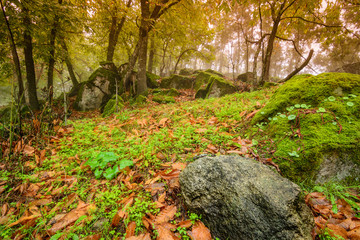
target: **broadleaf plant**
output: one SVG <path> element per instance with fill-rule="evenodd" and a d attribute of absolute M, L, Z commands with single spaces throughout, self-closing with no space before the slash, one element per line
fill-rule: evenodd
<path fill-rule="evenodd" d="M 118 156 L 113 152 L 101 152 L 94 158 L 89 159 L 86 164 L 90 167 L 94 174 L 96 178 L 101 178 L 102 176 L 106 178 L 108 180 L 110 180 L 116 177 L 117 173 L 122 169 L 133 166 L 133 161 L 127 159 L 123 159 L 120 161 L 118 161 Z"/>

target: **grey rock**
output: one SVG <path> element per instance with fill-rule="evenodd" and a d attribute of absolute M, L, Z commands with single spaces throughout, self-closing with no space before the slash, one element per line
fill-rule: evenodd
<path fill-rule="evenodd" d="M 356 74 L 360 74 L 360 62 L 355 62 L 357 63 L 348 64 L 344 65 L 340 68 L 336 69 L 335 72 L 342 72 Z"/>
<path fill-rule="evenodd" d="M 351 154 L 343 153 L 331 152 L 324 155 L 322 163 L 320 165 L 319 170 L 317 174 L 315 182 L 318 183 L 324 183 L 330 181 L 340 181 L 345 180 L 348 178 L 352 178 L 353 181 L 358 182 L 360 181 L 360 167 L 359 163 L 351 160 L 353 156 Z"/>
<path fill-rule="evenodd" d="M 192 211 L 203 216 L 203 220 L 211 230 L 213 237 L 217 237 L 222 240 L 229 239 L 234 240 L 238 239 L 242 240 L 273 240 L 283 239 L 310 240 L 313 226 L 313 215 L 301 196 L 301 190 L 297 185 L 284 178 L 264 165 L 251 159 L 235 156 L 219 156 L 217 157 L 203 157 L 190 164 L 180 175 L 180 182 L 182 194 L 186 205 Z"/>

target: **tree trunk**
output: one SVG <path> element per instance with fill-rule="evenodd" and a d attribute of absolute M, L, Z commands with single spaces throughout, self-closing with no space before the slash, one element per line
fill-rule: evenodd
<path fill-rule="evenodd" d="M 290 79 L 303 69 L 310 61 L 313 55 L 314 51 L 312 48 L 307 58 L 301 66 L 297 68 L 292 72 L 285 78 L 282 80 L 278 82 L 281 83 L 285 82 Z"/>
<path fill-rule="evenodd" d="M 110 29 L 108 46 L 107 51 L 107 61 L 108 61 L 112 62 L 115 50 L 116 45 L 117 45 L 119 33 L 120 33 L 125 22 L 126 18 L 126 14 L 125 12 L 123 16 L 121 19 L 119 25 L 118 23 L 118 19 L 116 16 L 112 17 L 112 23 Z M 127 8 L 130 8 L 132 1 L 133 0 L 128 0 L 127 4 Z"/>
<path fill-rule="evenodd" d="M 151 73 L 153 73 L 153 69 L 155 53 L 155 38 L 154 34 L 153 34 L 150 39 L 150 47 L 149 58 L 148 71 Z"/>
<path fill-rule="evenodd" d="M 15 67 L 16 76 L 19 89 L 18 94 L 18 99 L 19 103 L 24 103 L 25 101 L 24 92 L 24 88 L 22 76 L 20 63 L 19 58 L 16 47 L 13 35 L 11 30 L 10 25 L 6 16 L 6 15 L 3 4 L 2 5 L 2 0 L 0 0 L 2 11 L 6 24 L 8 30 L 10 43 L 13 59 Z"/>
<path fill-rule="evenodd" d="M 40 106 L 38 101 L 36 89 L 36 80 L 34 64 L 33 53 L 32 39 L 31 34 L 29 28 L 31 25 L 31 21 L 29 16 L 28 9 L 27 10 L 24 6 L 24 12 L 23 23 L 26 28 L 24 32 L 24 50 L 26 69 L 27 86 L 29 102 L 30 106 L 33 110 L 39 110 Z"/>
<path fill-rule="evenodd" d="M 271 58 L 273 50 L 273 48 L 277 32 L 280 21 L 280 16 L 278 16 L 278 18 L 274 20 L 274 22 L 271 33 L 269 37 L 269 38 L 265 54 L 265 57 L 263 61 L 262 73 L 259 84 L 261 86 L 266 82 L 264 81 L 268 81 L 270 77 L 270 70 Z"/>
<path fill-rule="evenodd" d="M 147 33 L 143 33 L 142 37 L 138 40 L 142 42 L 140 44 L 141 46 L 139 52 L 139 63 L 137 87 L 137 95 L 139 95 L 147 90 L 146 74 L 147 54 L 147 49 L 148 37 Z"/>
<path fill-rule="evenodd" d="M 64 39 L 61 39 L 61 44 L 64 51 L 64 59 L 68 69 L 68 74 L 69 72 L 70 79 L 73 85 L 73 86 L 77 86 L 79 83 L 75 75 L 75 73 L 73 69 L 73 67 L 69 54 L 68 49 L 66 43 Z"/>
<path fill-rule="evenodd" d="M 47 86 L 48 94 L 48 100 L 51 104 L 53 97 L 53 76 L 55 61 L 55 42 L 58 24 L 58 16 L 56 15 L 55 14 L 53 26 L 51 30 L 50 37 L 50 44 L 49 42 L 50 49 L 49 53 L 48 72 L 47 76 L 48 78 Z M 59 0 L 59 4 L 61 4 L 62 0 Z"/>

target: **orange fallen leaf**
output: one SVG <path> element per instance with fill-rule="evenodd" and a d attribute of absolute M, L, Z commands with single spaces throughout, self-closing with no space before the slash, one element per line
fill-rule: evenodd
<path fill-rule="evenodd" d="M 126 236 L 124 237 L 128 238 L 134 236 L 136 227 L 136 223 L 133 221 L 134 222 L 130 222 L 127 227 L 126 230 Z"/>
<path fill-rule="evenodd" d="M 161 177 L 162 178 L 166 180 L 169 180 L 170 179 L 179 177 L 180 171 L 181 170 L 175 169 L 171 170 L 171 171 L 167 173 L 167 170 L 163 171 L 159 173 Z"/>
<path fill-rule="evenodd" d="M 171 120 L 168 118 L 164 118 L 159 121 L 159 124 L 161 127 L 165 127 L 168 123 L 170 123 Z"/>
<path fill-rule="evenodd" d="M 24 153 L 30 156 L 33 156 L 35 151 L 36 150 L 32 147 L 28 145 L 26 145 L 23 150 Z"/>
<path fill-rule="evenodd" d="M 352 240 L 360 240 L 360 227 L 357 228 L 352 230 L 347 233 L 347 236 Z"/>
<path fill-rule="evenodd" d="M 334 237 L 337 235 L 342 237 L 346 239 L 347 239 L 347 231 L 343 228 L 337 225 L 331 224 L 327 224 L 326 226 L 329 230 L 329 234 Z"/>
<path fill-rule="evenodd" d="M 207 129 L 205 128 L 201 128 L 197 129 L 193 132 L 200 133 L 206 133 L 207 131 Z"/>
<path fill-rule="evenodd" d="M 127 240 L 151 240 L 151 238 L 150 233 L 145 233 L 147 234 L 142 234 L 138 236 L 134 236 L 124 239 Z"/>
<path fill-rule="evenodd" d="M 80 200 L 77 208 L 72 210 L 68 213 L 62 218 L 57 222 L 47 231 L 49 235 L 54 235 L 57 231 L 61 230 L 69 225 L 73 223 L 82 216 L 85 215 L 87 215 L 90 210 L 95 208 L 97 207 L 93 204 L 86 204 Z"/>
<path fill-rule="evenodd" d="M 192 234 L 194 239 L 192 240 L 210 240 L 212 239 L 210 231 L 201 221 L 197 221 L 194 225 L 192 229 Z"/>
<path fill-rule="evenodd" d="M 183 170 L 186 168 L 187 164 L 185 163 L 177 162 L 173 164 L 172 165 L 173 170 L 174 169 Z"/>
<path fill-rule="evenodd" d="M 177 227 L 186 228 L 188 228 L 192 226 L 192 221 L 190 220 L 186 220 L 184 221 L 183 221 L 177 224 Z"/>
<path fill-rule="evenodd" d="M 3 205 L 1 209 L 1 215 L 4 216 L 6 215 L 9 208 L 9 207 L 8 203 L 7 203 L 3 204 Z"/>
<path fill-rule="evenodd" d="M 158 235 L 156 239 L 159 240 L 178 240 L 181 238 L 176 237 L 170 230 L 160 225 L 157 225 L 156 228 L 157 232 L 158 230 Z"/>
<path fill-rule="evenodd" d="M 155 223 L 158 224 L 164 223 L 169 221 L 170 220 L 175 216 L 177 209 L 177 207 L 175 206 L 168 206 L 164 208 L 155 219 Z"/>
<path fill-rule="evenodd" d="M 259 110 L 256 110 L 248 114 L 245 118 L 246 121 L 251 119 Z"/>
<path fill-rule="evenodd" d="M 123 208 L 116 213 L 112 220 L 112 226 L 118 226 L 120 222 L 120 220 L 122 220 L 127 214 L 126 210 L 133 204 L 134 200 L 134 198 L 132 197 L 128 199 Z"/>
<path fill-rule="evenodd" d="M 31 213 L 27 210 L 26 210 L 22 217 L 21 217 L 16 221 L 8 225 L 9 228 L 19 224 L 21 224 L 25 223 L 25 222 L 30 220 L 36 218 L 36 219 L 40 217 L 41 215 L 40 213 L 32 215 L 29 214 Z"/>

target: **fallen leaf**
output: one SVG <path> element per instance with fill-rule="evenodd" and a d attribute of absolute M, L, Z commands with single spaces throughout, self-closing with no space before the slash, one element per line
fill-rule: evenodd
<path fill-rule="evenodd" d="M 97 207 L 93 204 L 86 204 L 80 200 L 77 208 L 72 210 L 68 213 L 62 218 L 57 222 L 47 231 L 49 235 L 54 235 L 57 231 L 61 230 L 69 225 L 73 223 L 82 216 L 85 215 L 87 215 L 90 210 L 95 208 Z"/>
<path fill-rule="evenodd" d="M 138 236 L 134 236 L 124 239 L 127 240 L 151 240 L 151 238 L 150 233 L 145 233 L 147 234 L 142 234 Z"/>
<path fill-rule="evenodd" d="M 248 114 L 245 118 L 246 121 L 251 119 L 259 110 L 256 110 Z"/>
<path fill-rule="evenodd" d="M 177 210 L 177 208 L 174 204 L 174 206 L 168 206 L 163 209 L 155 219 L 155 223 L 158 224 L 164 223 L 169 221 L 170 220 L 174 217 Z"/>
<path fill-rule="evenodd" d="M 360 240 L 360 227 L 357 228 L 352 230 L 347 233 L 347 236 L 352 240 Z"/>
<path fill-rule="evenodd" d="M 193 240 L 210 240 L 212 239 L 210 231 L 201 221 L 197 221 L 194 225 L 192 229 Z"/>
<path fill-rule="evenodd" d="M 170 179 L 179 177 L 180 172 L 181 171 L 177 169 L 173 169 L 173 171 L 172 169 L 169 173 L 168 170 L 163 171 L 159 173 L 161 177 L 162 178 L 166 180 L 169 180 Z"/>
<path fill-rule="evenodd" d="M 9 207 L 8 203 L 7 203 L 3 204 L 3 205 L 1 209 L 1 213 L 3 217 L 4 216 L 6 215 L 9 208 Z"/>
<path fill-rule="evenodd" d="M 30 156 L 33 156 L 35 151 L 36 150 L 32 147 L 28 145 L 26 145 L 23 150 L 24 153 Z"/>
<path fill-rule="evenodd" d="M 158 230 L 158 235 L 156 239 L 159 240 L 179 240 L 179 238 L 174 235 L 170 230 L 160 225 L 157 225 L 156 228 L 157 232 Z"/>
<path fill-rule="evenodd" d="M 337 235 L 342 237 L 346 239 L 347 239 L 347 231 L 343 228 L 337 225 L 331 224 L 327 224 L 326 226 L 329 230 L 329 234 L 334 237 Z"/>
<path fill-rule="evenodd" d="M 185 163 L 179 162 L 175 162 L 177 163 L 172 164 L 172 168 L 175 169 L 180 170 L 184 170 L 186 168 L 187 164 Z"/>
<path fill-rule="evenodd" d="M 124 237 L 128 238 L 134 236 L 136 227 L 136 223 L 133 221 L 134 222 L 130 222 L 127 227 L 126 230 L 126 236 Z"/>
<path fill-rule="evenodd" d="M 192 226 L 192 221 L 190 220 L 186 220 L 184 221 L 183 221 L 177 224 L 177 227 L 186 228 L 188 228 Z"/>
<path fill-rule="evenodd" d="M 200 129 L 196 129 L 195 132 L 198 133 L 206 133 L 207 131 L 207 129 L 205 128 L 198 128 Z"/>
<path fill-rule="evenodd" d="M 112 226 L 118 226 L 120 222 L 120 220 L 122 220 L 127 214 L 126 210 L 133 204 L 134 200 L 134 198 L 132 197 L 128 199 L 123 208 L 116 213 L 112 220 Z"/>

